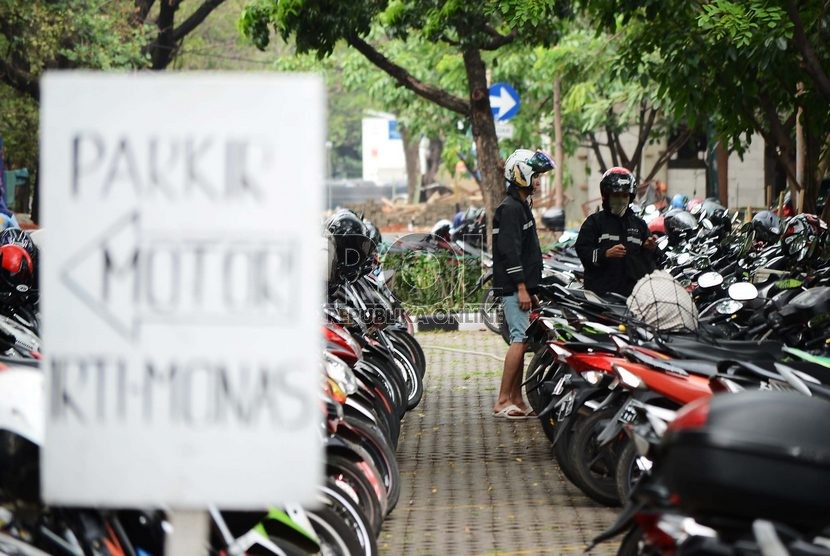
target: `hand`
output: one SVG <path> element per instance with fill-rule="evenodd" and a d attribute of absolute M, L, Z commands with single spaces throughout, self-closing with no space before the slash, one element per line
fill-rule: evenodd
<path fill-rule="evenodd" d="M 656 247 L 657 243 L 657 239 L 656 236 L 652 235 L 646 239 L 643 245 L 644 248 L 648 250 L 653 251 Z"/>
<path fill-rule="evenodd" d="M 622 244 L 617 244 L 610 248 L 605 252 L 605 258 L 621 258 L 625 257 L 626 253 L 626 247 Z"/>
<path fill-rule="evenodd" d="M 518 288 L 518 296 L 519 306 L 521 310 L 525 311 L 529 311 L 532 307 L 532 303 L 531 298 L 523 282 Z"/>

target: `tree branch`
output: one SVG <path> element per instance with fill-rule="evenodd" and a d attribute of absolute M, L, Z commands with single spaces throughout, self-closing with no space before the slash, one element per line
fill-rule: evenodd
<path fill-rule="evenodd" d="M 479 49 L 484 50 L 496 50 L 501 47 L 511 43 L 517 38 L 518 32 L 515 27 L 508 35 L 502 35 L 494 28 L 488 24 L 484 24 L 484 30 L 491 36 L 491 40 L 483 43 L 479 45 Z"/>
<path fill-rule="evenodd" d="M 460 41 L 451 38 L 445 34 L 441 34 L 441 40 L 452 46 L 456 46 L 457 47 L 461 46 L 461 45 Z"/>
<path fill-rule="evenodd" d="M 391 76 L 401 85 L 418 95 L 447 109 L 468 117 L 470 113 L 470 106 L 468 102 L 433 85 L 424 83 L 416 78 L 404 68 L 394 63 L 358 36 L 347 37 L 347 42 L 377 67 Z"/>
<path fill-rule="evenodd" d="M 629 166 L 631 161 L 625 152 L 620 140 L 619 133 L 609 131 L 609 140 L 613 140 L 614 148 L 619 158 L 620 165 L 630 170 Z"/>
<path fill-rule="evenodd" d="M 643 183 L 651 181 L 657 173 L 670 159 L 678 150 L 684 146 L 692 135 L 692 131 L 686 128 L 682 133 L 677 136 L 673 142 L 668 145 L 666 150 L 657 160 L 648 175 L 643 181 Z"/>
<path fill-rule="evenodd" d="M 800 17 L 795 0 L 788 0 L 786 8 L 788 15 L 794 26 L 794 33 L 793 37 L 795 45 L 800 52 L 804 60 L 806 71 L 820 91 L 822 95 L 830 99 L 830 79 L 823 69 L 816 53 L 806 35 L 802 21 Z"/>
<path fill-rule="evenodd" d="M 181 41 L 185 36 L 191 32 L 203 22 L 209 14 L 226 0 L 204 0 L 202 4 L 184 21 L 173 31 L 173 40 L 177 42 Z"/>
<path fill-rule="evenodd" d="M 597 158 L 597 160 L 600 166 L 600 170 L 603 174 L 608 168 L 601 151 L 600 146 L 596 138 L 596 135 L 593 131 L 588 134 L 591 143 L 591 147 L 593 150 Z"/>
<path fill-rule="evenodd" d="M 638 136 L 638 143 L 633 154 L 632 159 L 635 163 L 635 169 L 639 171 L 636 173 L 642 173 L 641 162 L 641 157 L 656 118 L 657 111 L 653 109 L 649 110 L 648 119 L 645 119 L 645 112 L 647 110 L 645 103 L 642 106 L 641 113 L 640 126 Z"/>
<path fill-rule="evenodd" d="M 154 4 L 156 0 L 135 0 L 136 11 L 135 18 L 135 22 L 141 24 L 145 23 Z"/>
<path fill-rule="evenodd" d="M 784 166 L 789 179 L 794 183 L 799 190 L 803 188 L 796 178 L 796 173 L 794 164 L 790 159 L 790 155 L 793 151 L 792 145 L 788 134 L 780 122 L 778 113 L 767 94 L 760 90 L 758 94 L 759 103 L 770 126 L 768 137 L 764 135 L 765 129 L 757 120 L 753 115 L 752 120 L 757 128 L 767 141 L 774 145 L 778 145 L 781 149 L 781 153 L 775 152 Z"/>
<path fill-rule="evenodd" d="M 39 100 L 40 93 L 38 80 L 34 78 L 27 72 L 18 68 L 11 64 L 4 58 L 0 58 L 0 75 L 3 81 L 18 91 L 29 96 L 35 100 Z"/>

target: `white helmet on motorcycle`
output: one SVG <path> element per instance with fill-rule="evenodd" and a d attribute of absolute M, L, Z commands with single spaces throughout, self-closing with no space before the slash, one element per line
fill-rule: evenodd
<path fill-rule="evenodd" d="M 555 164 L 551 158 L 545 153 L 541 151 L 534 151 L 527 149 L 516 149 L 508 158 L 505 164 L 504 176 L 506 181 L 505 185 L 508 189 L 511 185 L 523 188 L 531 186 L 533 178 L 537 175 L 543 174 L 555 168 Z"/>

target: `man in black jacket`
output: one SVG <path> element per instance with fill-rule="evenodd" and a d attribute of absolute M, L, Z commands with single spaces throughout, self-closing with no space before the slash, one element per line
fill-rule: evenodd
<path fill-rule="evenodd" d="M 504 317 L 510 336 L 510 346 L 505 357 L 503 373 L 499 393 L 493 411 L 493 416 L 510 419 L 524 419 L 530 417 L 532 413 L 522 397 L 521 387 L 525 353 L 527 348 L 526 330 L 529 324 L 529 312 L 533 303 L 532 297 L 541 282 L 542 255 L 534 219 L 527 199 L 538 188 L 540 175 L 554 169 L 554 163 L 546 153 L 518 148 L 506 161 L 504 174 L 506 182 L 507 196 L 497 208 L 493 217 L 493 283 L 494 293 L 502 298 Z"/>
<path fill-rule="evenodd" d="M 604 173 L 600 186 L 603 210 L 589 216 L 582 225 L 576 242 L 575 248 L 584 268 L 584 288 L 601 295 L 612 292 L 628 297 L 638 279 L 656 269 L 654 253 L 656 243 L 645 222 L 631 211 L 629 204 L 633 201 L 636 190 L 636 179 L 626 168 L 614 167 Z"/>

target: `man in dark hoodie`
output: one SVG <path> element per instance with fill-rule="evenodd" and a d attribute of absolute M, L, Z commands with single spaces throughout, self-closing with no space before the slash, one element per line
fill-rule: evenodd
<path fill-rule="evenodd" d="M 578 255 L 584 266 L 584 288 L 600 295 L 613 292 L 626 297 L 631 293 L 636 282 L 643 276 L 652 272 L 656 267 L 654 253 L 656 241 L 649 231 L 645 222 L 634 214 L 629 207 L 634 198 L 636 190 L 636 179 L 626 168 L 614 167 L 606 171 L 600 183 L 603 210 L 590 215 L 582 225 L 575 246 Z"/>
<path fill-rule="evenodd" d="M 527 199 L 538 189 L 540 176 L 553 169 L 555 165 L 548 155 L 540 151 L 518 149 L 507 158 L 504 172 L 507 195 L 496 209 L 493 219 L 493 283 L 494 293 L 502 298 L 504 318 L 509 331 L 510 346 L 504 360 L 503 374 L 498 396 L 492 413 L 495 417 L 510 419 L 525 419 L 533 414 L 523 399 L 521 388 L 524 357 L 527 347 L 526 330 L 529 324 L 529 312 L 533 304 L 532 297 L 540 284 L 542 269 L 542 255 L 534 219 Z"/>

